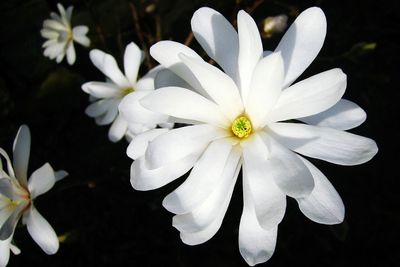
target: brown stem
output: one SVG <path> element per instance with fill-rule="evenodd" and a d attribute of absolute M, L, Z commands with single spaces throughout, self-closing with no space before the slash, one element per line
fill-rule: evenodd
<path fill-rule="evenodd" d="M 190 46 L 191 42 L 192 43 L 194 35 L 193 36 L 193 32 L 190 32 L 186 38 L 184 42 L 185 47 L 186 46 Z"/>

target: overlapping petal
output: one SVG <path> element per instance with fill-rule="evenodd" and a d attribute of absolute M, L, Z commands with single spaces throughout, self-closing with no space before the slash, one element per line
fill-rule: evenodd
<path fill-rule="evenodd" d="M 53 187 L 56 181 L 55 178 L 54 170 L 52 168 L 49 163 L 45 163 L 42 167 L 33 172 L 29 179 L 28 184 L 31 199 L 33 199 L 40 195 L 44 194 L 45 193 Z"/>
<path fill-rule="evenodd" d="M 135 86 L 137 78 L 140 65 L 142 61 L 142 52 L 138 46 L 133 42 L 132 42 L 125 47 L 124 60 L 124 65 L 125 75 L 129 82 L 130 82 L 131 86 Z"/>
<path fill-rule="evenodd" d="M 15 169 L 15 174 L 20 184 L 25 187 L 27 186 L 27 172 L 30 153 L 31 139 L 30 130 L 26 125 L 22 125 L 19 129 L 14 141 L 13 146 L 13 165 Z"/>

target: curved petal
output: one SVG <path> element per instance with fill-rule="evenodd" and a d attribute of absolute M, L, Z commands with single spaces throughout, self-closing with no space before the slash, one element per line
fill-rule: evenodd
<path fill-rule="evenodd" d="M 229 133 L 221 129 L 205 124 L 200 125 L 188 126 L 172 130 L 154 139 L 149 145 L 146 151 L 145 157 L 150 168 L 154 169 L 169 164 L 170 162 L 174 162 L 187 156 L 198 150 L 203 151 L 211 141 L 227 136 Z"/>
<path fill-rule="evenodd" d="M 286 207 L 286 195 L 279 189 L 274 181 L 274 177 L 275 169 L 273 164 L 268 164 L 268 152 L 267 148 L 259 136 L 255 135 L 243 144 L 243 182 L 247 184 L 246 190 L 253 200 L 255 210 L 260 226 L 267 230 L 269 230 L 277 226 L 283 218 Z"/>
<path fill-rule="evenodd" d="M 249 14 L 242 10 L 240 10 L 237 17 L 238 30 L 239 44 L 238 67 L 239 76 L 240 80 L 240 86 L 241 94 L 244 104 L 246 105 L 252 77 L 253 76 L 253 72 L 257 64 L 262 57 L 263 51 L 260 35 L 256 24 Z"/>
<path fill-rule="evenodd" d="M 82 25 L 83 26 L 77 26 L 73 28 L 73 40 L 82 45 L 82 46 L 89 47 L 91 42 L 90 41 L 90 40 L 86 35 L 89 30 L 90 29 L 86 26 Z"/>
<path fill-rule="evenodd" d="M 292 150 L 309 157 L 321 159 L 333 163 L 341 165 L 356 165 L 364 163 L 368 161 L 378 152 L 378 148 L 375 142 L 371 139 L 339 130 L 295 123 L 276 123 L 269 126 L 271 133 L 277 141 Z"/>
<path fill-rule="evenodd" d="M 66 55 L 68 64 L 71 65 L 73 65 L 75 62 L 76 58 L 76 54 L 73 42 L 71 40 L 67 46 Z"/>
<path fill-rule="evenodd" d="M 15 171 L 15 175 L 21 185 L 26 188 L 27 184 L 27 172 L 29 160 L 30 152 L 31 140 L 31 136 L 30 131 L 27 125 L 22 125 L 19 129 L 14 141 L 13 146 L 13 164 Z"/>
<path fill-rule="evenodd" d="M 341 99 L 332 107 L 327 110 L 317 114 L 307 117 L 299 118 L 297 119 L 306 123 L 317 126 L 337 129 L 338 130 L 348 130 L 356 127 L 362 124 L 366 119 L 366 112 L 360 107 L 356 104 L 350 101 L 345 99 Z"/>
<path fill-rule="evenodd" d="M 114 102 L 114 101 L 109 99 L 105 99 L 103 100 L 99 100 L 94 102 L 88 106 L 85 110 L 85 112 L 88 116 L 93 118 L 96 117 L 103 115 L 110 109 Z"/>
<path fill-rule="evenodd" d="M 142 77 L 136 82 L 136 85 L 135 90 L 141 91 L 144 90 L 153 90 L 156 88 L 155 85 L 155 79 L 159 72 L 166 69 L 163 66 L 159 65 L 150 70 Z"/>
<path fill-rule="evenodd" d="M 283 61 L 280 53 L 274 53 L 260 60 L 256 66 L 252 77 L 250 91 L 247 99 L 246 112 L 251 118 L 254 128 L 262 127 L 261 123 L 268 113 L 273 107 L 280 96 L 284 77 Z"/>
<path fill-rule="evenodd" d="M 10 251 L 12 237 L 11 235 L 8 239 L 4 240 L 0 240 L 0 267 L 6 267 L 9 261 Z"/>
<path fill-rule="evenodd" d="M 111 102 L 111 103 L 107 111 L 103 114 L 102 115 L 95 118 L 95 121 L 97 125 L 107 125 L 111 123 L 115 120 L 118 115 L 118 106 L 120 102 L 120 100 L 118 99 L 113 99 L 109 101 Z"/>
<path fill-rule="evenodd" d="M 188 213 L 177 215 L 173 217 L 173 226 L 181 232 L 198 232 L 208 227 L 218 217 L 221 212 L 225 213 L 224 208 L 225 203 L 230 201 L 233 191 L 239 172 L 241 165 L 240 159 L 241 157 L 241 148 L 234 146 L 228 158 L 221 175 L 218 179 L 217 183 L 211 194 L 196 208 Z M 198 190 L 195 187 L 191 189 Z"/>
<path fill-rule="evenodd" d="M 194 90 L 188 83 L 178 76 L 175 73 L 168 69 L 161 69 L 157 74 L 155 78 L 154 83 L 156 89 L 164 87 L 172 86 L 185 88 L 190 90 Z"/>
<path fill-rule="evenodd" d="M 126 132 L 128 128 L 128 123 L 120 116 L 122 115 L 117 115 L 116 119 L 115 119 L 110 128 L 108 133 L 108 137 L 111 142 L 117 142 L 122 139 Z"/>
<path fill-rule="evenodd" d="M 130 143 L 127 149 L 127 154 L 131 159 L 135 160 L 144 155 L 148 146 L 149 142 L 150 142 L 160 135 L 161 135 L 169 131 L 168 129 L 163 129 L 157 128 L 159 129 L 148 130 L 150 131 L 145 132 L 134 137 L 133 138 Z"/>
<path fill-rule="evenodd" d="M 164 87 L 164 88 L 156 90 L 139 101 L 144 107 L 153 111 L 174 117 L 202 122 L 222 127 L 229 127 L 231 122 L 224 116 L 216 104 L 196 93 L 187 89 L 176 87 Z"/>
<path fill-rule="evenodd" d="M 55 180 L 56 182 L 61 180 L 65 178 L 65 177 L 69 175 L 68 172 L 67 172 L 63 170 L 59 170 L 59 171 L 54 172 Z"/>
<path fill-rule="evenodd" d="M 2 203 L 4 203 L 2 199 L 3 196 L 9 199 L 14 199 L 14 192 L 13 185 L 11 181 L 11 179 L 1 177 L 0 180 L 0 212 L 4 212 L 3 211 L 3 207 Z M 1 221 L 2 222 L 1 220 L 5 218 L 1 217 L 0 218 L 0 225 L 2 224 Z M 7 200 L 5 204 L 9 204 L 7 202 Z M 4 214 L 0 213 L 2 215 Z"/>
<path fill-rule="evenodd" d="M 124 65 L 125 75 L 126 77 L 129 81 L 133 87 L 136 83 L 137 78 L 139 69 L 141 64 L 142 52 L 138 46 L 133 42 L 129 43 L 131 44 L 128 44 L 125 50 L 124 57 Z"/>
<path fill-rule="evenodd" d="M 202 7 L 195 12 L 191 20 L 191 25 L 194 36 L 208 55 L 220 65 L 224 71 L 228 75 L 234 80 L 236 81 L 237 78 L 238 64 L 239 44 L 238 35 L 236 31 L 229 21 L 224 18 L 225 17 L 215 10 L 207 7 Z"/>
<path fill-rule="evenodd" d="M 24 214 L 24 222 L 27 226 L 27 230 L 33 239 L 41 248 L 46 254 L 50 255 L 55 254 L 58 250 L 59 246 L 59 242 L 56 234 L 54 230 L 51 226 L 36 209 L 36 208 L 32 205 L 30 210 Z"/>
<path fill-rule="evenodd" d="M 183 214 L 193 210 L 204 202 L 212 193 L 217 185 L 221 182 L 221 177 L 228 159 L 230 153 L 232 149 L 232 145 L 230 141 L 224 138 L 213 141 L 210 143 L 194 166 L 189 176 L 182 185 L 165 197 L 162 204 L 169 211 L 176 214 Z"/>
<path fill-rule="evenodd" d="M 124 97 L 119 105 L 119 111 L 121 115 L 127 122 L 132 123 L 153 124 L 157 124 L 163 122 L 167 122 L 169 117 L 167 115 L 152 111 L 143 107 L 139 101 L 147 95 L 153 91 L 136 91 Z"/>
<path fill-rule="evenodd" d="M 36 198 L 36 197 L 45 193 L 53 187 L 56 181 L 55 178 L 54 170 L 52 168 L 49 163 L 45 163 L 42 167 L 33 172 L 29 179 L 28 183 L 28 187 L 30 192 L 31 198 L 32 199 Z"/>
<path fill-rule="evenodd" d="M 82 85 L 82 90 L 87 93 L 97 98 L 106 98 L 121 97 L 122 95 L 122 90 L 116 85 L 112 83 L 106 82 L 88 82 Z"/>
<path fill-rule="evenodd" d="M 345 213 L 345 208 L 341 198 L 335 189 L 323 173 L 318 170 L 315 166 L 305 159 L 301 157 L 301 158 L 304 163 L 309 169 L 313 176 L 315 184 L 315 186 L 312 192 L 308 197 L 296 199 L 298 203 L 300 209 L 304 215 L 313 221 L 318 223 L 331 225 L 336 224 L 343 222 Z"/>
<path fill-rule="evenodd" d="M 325 16 L 322 10 L 317 7 L 313 7 L 307 9 L 300 14 L 289 28 L 278 45 L 275 51 L 281 51 L 285 66 L 285 78 L 284 87 L 288 87 L 292 82 L 298 78 L 317 56 L 323 45 L 326 34 L 327 25 Z"/>
<path fill-rule="evenodd" d="M 231 120 L 233 120 L 243 112 L 243 106 L 238 88 L 233 80 L 223 72 L 217 68 L 206 62 L 185 56 L 184 54 L 180 54 L 180 57 L 183 63 L 189 68 L 200 83 L 202 87 L 221 109 L 224 114 Z"/>
<path fill-rule="evenodd" d="M 100 50 L 96 49 L 90 51 L 89 55 L 92 62 L 104 75 L 110 79 L 121 88 L 127 88 L 131 86 L 131 85 L 119 68 L 116 61 L 113 56 L 107 54 Z"/>
<path fill-rule="evenodd" d="M 346 80 L 346 76 L 341 69 L 333 69 L 323 72 L 301 81 L 284 90 L 281 95 L 275 106 L 271 111 L 266 118 L 266 121 L 271 122 L 281 121 L 313 115 L 328 109 L 337 103 L 341 98 L 345 91 L 347 82 Z"/>
<path fill-rule="evenodd" d="M 179 54 L 183 54 L 190 57 L 195 58 L 202 60 L 202 58 L 194 51 L 188 47 L 182 44 L 176 42 L 170 41 L 160 41 L 153 45 L 150 49 L 150 53 L 152 57 L 156 60 L 163 66 L 168 69 L 172 71 L 181 78 L 185 80 L 188 84 L 198 92 L 204 96 L 207 96 L 206 92 L 204 91 L 199 82 L 188 67 L 182 63 L 180 57 L 179 59 Z"/>
<path fill-rule="evenodd" d="M 26 201 L 22 201 L 21 203 L 12 210 L 12 212 L 6 220 L 5 219 L 2 225 L 0 225 L 0 242 L 6 240 L 12 236 L 19 219 L 20 219 L 22 211 L 25 209 L 28 204 L 28 202 Z"/>
<path fill-rule="evenodd" d="M 7 176 L 15 177 L 15 174 L 12 166 L 11 161 L 7 153 L 0 147 L 0 155 L 4 157 L 6 161 L 7 167 L 8 175 L 5 176 L 9 177 Z M 1 168 L 2 167 L 1 158 L 0 159 L 0 166 Z M 0 173 L 1 175 L 3 171 L 0 167 Z"/>

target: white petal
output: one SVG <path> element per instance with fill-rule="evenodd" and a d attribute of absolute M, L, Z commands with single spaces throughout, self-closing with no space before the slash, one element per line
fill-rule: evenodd
<path fill-rule="evenodd" d="M 224 116 L 216 104 L 196 93 L 187 89 L 176 87 L 164 87 L 164 88 L 156 90 L 145 97 L 139 102 L 146 108 L 153 111 L 183 119 L 194 120 L 194 121 L 203 122 L 223 127 L 229 127 L 231 122 Z"/>
<path fill-rule="evenodd" d="M 340 100 L 344 93 L 346 88 L 346 76 L 341 69 L 331 69 L 301 81 L 295 84 L 283 91 L 273 110 L 267 116 L 266 120 L 270 122 L 281 121 L 313 115 L 326 110 L 333 106 Z"/>
<path fill-rule="evenodd" d="M 210 195 L 215 189 L 221 181 L 221 177 L 229 156 L 232 149 L 232 145 L 230 141 L 224 138 L 211 142 L 193 168 L 189 176 L 182 185 L 181 185 L 175 190 L 164 198 L 163 202 L 163 206 L 169 211 L 176 214 L 183 214 L 191 211 L 200 206 Z"/>
<path fill-rule="evenodd" d="M 214 222 L 220 215 L 218 214 L 226 212 L 225 207 L 230 201 L 237 178 L 241 165 L 240 159 L 241 157 L 241 150 L 238 146 L 234 146 L 227 160 L 222 173 L 217 182 L 212 192 L 206 200 L 202 202 L 200 206 L 188 213 L 177 215 L 173 217 L 173 226 L 182 232 L 198 232 L 204 230 Z M 192 191 L 194 194 L 198 189 L 194 187 Z"/>
<path fill-rule="evenodd" d="M 66 29 L 65 25 L 64 25 L 58 21 L 50 19 L 45 19 L 43 23 L 43 28 L 45 29 L 59 31 L 66 31 Z"/>
<path fill-rule="evenodd" d="M 93 49 L 95 50 L 91 50 L 89 55 L 92 62 L 102 73 L 110 79 L 121 88 L 127 88 L 132 86 L 120 70 L 115 59 L 111 55 L 104 53 L 104 52 L 97 49 Z"/>
<path fill-rule="evenodd" d="M 207 93 L 220 107 L 223 112 L 230 120 L 234 120 L 239 115 L 243 112 L 243 106 L 239 92 L 234 81 L 222 71 L 208 63 L 197 59 L 188 57 L 183 54 L 179 55 L 185 65 L 190 69 L 200 83 L 203 88 Z"/>
<path fill-rule="evenodd" d="M 22 211 L 26 208 L 29 203 L 27 201 L 23 201 L 19 203 L 17 207 L 13 208 L 11 208 L 12 212 L 11 213 L 5 221 L 3 218 L 4 222 L 0 226 L 0 241 L 3 241 L 9 238 L 13 235 L 14 231 L 19 219 L 20 219 Z"/>
<path fill-rule="evenodd" d="M 156 89 L 163 87 L 173 86 L 180 87 L 192 90 L 191 86 L 185 81 L 175 74 L 175 73 L 168 69 L 161 69 L 157 74 L 154 81 L 154 85 Z"/>
<path fill-rule="evenodd" d="M 31 236 L 34 240 L 41 248 L 45 253 L 49 255 L 54 254 L 58 251 L 59 246 L 59 242 L 56 234 L 54 230 L 51 226 L 42 216 L 36 209 L 33 205 L 30 210 L 24 214 L 24 221 L 27 226 L 27 229 Z"/>
<path fill-rule="evenodd" d="M 240 253 L 247 263 L 248 265 L 253 266 L 257 264 L 262 263 L 270 259 L 274 252 L 276 244 L 277 234 L 277 225 L 267 230 L 261 227 L 257 217 L 255 205 L 249 183 L 249 181 L 246 177 L 243 182 L 243 194 L 244 206 L 240 221 L 239 232 L 239 247 Z"/>
<path fill-rule="evenodd" d="M 129 81 L 132 86 L 136 84 L 137 77 L 141 62 L 142 54 L 142 52 L 138 46 L 133 42 L 129 43 L 131 44 L 128 44 L 125 50 L 124 57 L 124 65 L 125 75 L 126 77 Z"/>
<path fill-rule="evenodd" d="M 73 9 L 73 6 L 69 6 L 66 11 L 66 18 L 69 20 L 67 21 L 71 21 Z"/>
<path fill-rule="evenodd" d="M 57 39 L 59 35 L 59 33 L 55 31 L 49 29 L 43 28 L 40 32 L 42 37 L 48 39 L 52 40 L 57 41 Z"/>
<path fill-rule="evenodd" d="M 122 139 L 126 132 L 128 128 L 128 123 L 120 116 L 122 115 L 117 115 L 116 119 L 115 119 L 110 128 L 108 134 L 109 141 L 116 142 Z"/>
<path fill-rule="evenodd" d="M 12 199 L 14 198 L 14 194 L 13 185 L 10 178 L 0 178 L 0 212 L 3 212 L 3 207 L 2 202 L 3 204 L 2 198 L 3 196 L 7 198 Z M 0 225 L 2 224 L 1 221 L 1 220 L 5 218 L 0 217 Z M 8 204 L 6 200 L 6 205 Z"/>
<path fill-rule="evenodd" d="M 86 35 L 89 30 L 90 29 L 86 26 L 77 26 L 73 28 L 73 40 L 82 45 L 86 47 L 89 47 L 90 45 L 90 40 Z"/>
<path fill-rule="evenodd" d="M 54 170 L 52 168 L 49 163 L 45 163 L 42 167 L 33 172 L 29 179 L 28 183 L 28 187 L 31 195 L 32 200 L 33 199 L 51 189 L 54 185 L 56 181 L 55 178 Z"/>
<path fill-rule="evenodd" d="M 170 41 L 160 41 L 153 45 L 150 49 L 150 53 L 153 58 L 166 68 L 170 69 L 172 71 L 187 82 L 193 88 L 199 93 L 205 96 L 207 95 L 200 85 L 198 81 L 188 67 L 182 63 L 180 57 L 179 59 L 179 54 L 183 54 L 190 57 L 195 58 L 202 60 L 202 58 L 194 51 L 188 47 L 182 44 L 176 42 Z"/>
<path fill-rule="evenodd" d="M 204 124 L 199 125 L 188 126 L 172 130 L 154 139 L 149 145 L 145 155 L 149 168 L 155 169 L 183 158 L 197 151 L 205 149 L 211 141 L 227 136 L 229 133 L 219 128 Z"/>
<path fill-rule="evenodd" d="M 69 65 L 73 65 L 76 59 L 76 55 L 74 45 L 72 41 L 70 42 L 69 42 L 66 53 L 67 59 L 67 61 Z"/>
<path fill-rule="evenodd" d="M 118 115 L 118 106 L 120 102 L 120 100 L 112 99 L 114 100 L 110 100 L 111 103 L 109 108 L 108 109 L 104 114 L 100 116 L 95 118 L 95 121 L 97 125 L 107 125 L 111 123 L 115 120 Z"/>
<path fill-rule="evenodd" d="M 122 90 L 116 85 L 112 83 L 104 82 L 88 82 L 82 85 L 82 90 L 87 93 L 97 98 L 105 98 L 122 97 Z"/>
<path fill-rule="evenodd" d="M 110 109 L 114 102 L 113 100 L 106 99 L 104 100 L 99 100 L 91 104 L 85 109 L 85 113 L 89 116 L 91 117 L 95 117 L 103 115 L 105 113 Z"/>
<path fill-rule="evenodd" d="M 68 172 L 67 172 L 63 170 L 58 170 L 60 171 L 56 171 L 54 172 L 55 180 L 56 182 L 61 180 L 65 178 L 65 177 L 69 175 Z"/>
<path fill-rule="evenodd" d="M 280 96 L 284 75 L 283 62 L 280 53 L 274 53 L 260 60 L 256 66 L 252 77 L 250 91 L 247 99 L 246 112 L 252 119 L 253 127 L 256 128 L 263 126 L 262 123 L 267 114 L 273 107 Z"/>
<path fill-rule="evenodd" d="M 15 174 L 17 179 L 22 186 L 26 187 L 27 183 L 27 172 L 30 153 L 31 139 L 30 131 L 27 125 L 22 125 L 19 129 L 13 144 L 13 165 L 15 170 Z"/>
<path fill-rule="evenodd" d="M 306 166 L 308 167 L 314 178 L 315 185 L 314 189 L 310 195 L 304 198 L 296 199 L 298 203 L 300 209 L 304 215 L 315 222 L 329 225 L 336 224 L 343 222 L 345 211 L 344 205 L 339 195 L 335 189 L 326 177 L 313 165 L 308 161 L 303 158 L 301 158 Z"/>
<path fill-rule="evenodd" d="M 195 12 L 191 20 L 191 25 L 194 36 L 208 55 L 218 63 L 222 68 L 232 79 L 236 80 L 238 68 L 238 60 L 239 42 L 237 33 L 229 21 L 224 18 L 220 13 L 213 9 L 206 7 L 202 7 Z"/>
<path fill-rule="evenodd" d="M 65 8 L 59 3 L 58 2 L 57 6 L 59 10 L 61 19 L 64 25 L 68 25 L 68 26 L 70 25 L 69 16 L 65 10 Z"/>
<path fill-rule="evenodd" d="M 121 115 L 124 119 L 130 123 L 154 124 L 162 122 L 167 122 L 169 116 L 152 111 L 143 107 L 139 101 L 153 91 L 136 91 L 124 97 L 121 102 L 119 106 L 119 111 Z"/>
<path fill-rule="evenodd" d="M 157 125 L 155 124 L 149 124 L 133 123 L 129 123 L 128 126 L 128 131 L 135 136 L 150 130 L 156 128 Z"/>
<path fill-rule="evenodd" d="M 11 161 L 7 153 L 0 147 L 0 155 L 4 157 L 6 161 L 7 167 L 8 175 L 4 175 L 4 177 L 7 176 L 15 177 L 15 174 L 12 166 Z M 2 165 L 1 161 L 1 157 L 0 159 L 0 174 L 3 175 Z"/>
<path fill-rule="evenodd" d="M 8 239 L 4 240 L 5 241 L 0 240 L 0 267 L 6 267 L 9 261 L 10 252 L 10 248 L 12 239 L 12 237 L 11 235 Z"/>
<path fill-rule="evenodd" d="M 378 151 L 376 143 L 371 139 L 339 130 L 295 123 L 276 123 L 269 126 L 272 134 L 276 140 L 290 149 L 307 156 L 324 160 L 333 163 L 341 165 L 356 165 L 364 163 L 370 160 Z"/>
<path fill-rule="evenodd" d="M 300 76 L 316 57 L 322 47 L 326 34 L 326 29 L 327 27 L 325 15 L 321 9 L 316 7 L 312 7 L 302 12 L 296 19 L 284 35 L 275 51 L 281 51 L 285 66 L 285 87 L 287 87 Z"/>
<path fill-rule="evenodd" d="M 44 55 L 45 56 L 51 58 L 49 59 L 53 59 L 60 55 L 65 54 L 65 48 L 66 44 L 64 43 L 57 43 L 55 44 L 50 46 L 45 49 L 43 53 Z"/>
<path fill-rule="evenodd" d="M 246 189 L 253 200 L 256 214 L 261 227 L 268 230 L 275 227 L 282 219 L 284 215 L 286 207 L 286 196 L 277 186 L 274 181 L 274 172 L 273 165 L 268 163 L 268 152 L 266 147 L 261 138 L 255 135 L 252 138 L 243 144 L 243 157 L 244 161 L 243 166 L 243 180 L 247 185 Z"/>
<path fill-rule="evenodd" d="M 263 50 L 260 35 L 256 24 L 249 14 L 242 10 L 238 12 L 237 21 L 238 26 L 239 46 L 238 67 L 239 72 L 240 84 L 241 95 L 244 103 L 246 105 L 252 77 L 255 68 L 258 62 L 262 58 Z"/>
<path fill-rule="evenodd" d="M 151 141 L 160 135 L 165 133 L 168 132 L 168 129 L 155 129 L 148 131 L 133 137 L 127 149 L 127 155 L 131 158 L 135 160 L 144 155 L 150 141 Z"/>
<path fill-rule="evenodd" d="M 159 71 L 166 69 L 163 66 L 159 65 L 150 70 L 142 77 L 136 82 L 136 85 L 135 90 L 141 91 L 144 90 L 154 90 L 155 88 L 155 77 L 158 75 Z"/>
<path fill-rule="evenodd" d="M 333 128 L 339 130 L 348 130 L 356 127 L 362 124 L 366 119 L 366 115 L 365 111 L 356 104 L 348 100 L 342 99 L 332 107 L 325 111 L 311 116 L 300 118 L 298 119 L 308 124 L 324 127 Z"/>

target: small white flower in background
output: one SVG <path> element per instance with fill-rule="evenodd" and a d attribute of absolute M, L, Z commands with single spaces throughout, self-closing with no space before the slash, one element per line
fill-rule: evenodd
<path fill-rule="evenodd" d="M 43 28 L 41 32 L 42 37 L 48 39 L 43 45 L 44 50 L 43 55 L 51 59 L 55 59 L 57 63 L 60 63 L 66 55 L 68 64 L 73 65 L 76 59 L 76 55 L 74 45 L 74 41 L 86 47 L 90 47 L 90 39 L 86 35 L 89 30 L 87 26 L 76 26 L 72 28 L 71 21 L 73 6 L 69 6 L 66 11 L 63 6 L 58 3 L 57 6 L 61 15 L 59 15 L 53 12 L 50 13 L 51 19 L 46 19 L 43 23 Z"/>
<path fill-rule="evenodd" d="M 108 134 L 109 138 L 112 142 L 118 142 L 125 134 L 129 140 L 137 134 L 153 129 L 157 126 L 157 123 L 153 123 L 154 120 L 161 121 L 166 121 L 165 116 L 161 115 L 157 115 L 144 109 L 145 115 L 155 118 L 151 121 L 148 120 L 146 124 L 140 123 L 133 123 L 123 117 L 119 114 L 118 107 L 123 98 L 129 98 L 136 102 L 144 96 L 154 90 L 154 78 L 161 67 L 152 68 L 143 78 L 138 79 L 139 68 L 143 60 L 143 53 L 136 44 L 132 42 L 126 47 L 124 55 L 124 64 L 125 76 L 120 70 L 114 57 L 99 50 L 95 49 L 90 52 L 90 58 L 93 63 L 107 78 L 107 82 L 98 82 L 96 81 L 88 82 L 82 85 L 82 90 L 90 95 L 90 100 L 92 104 L 88 106 L 85 112 L 88 116 L 93 117 L 98 125 L 106 125 L 112 123 Z"/>
<path fill-rule="evenodd" d="M 342 99 L 346 86 L 346 75 L 339 69 L 332 69 L 293 84 L 319 53 L 326 35 L 326 17 L 320 8 L 310 8 L 301 13 L 285 34 L 275 51 L 263 51 L 260 35 L 253 19 L 245 11 L 240 11 L 237 18 L 238 32 L 219 12 L 209 8 L 202 8 L 195 12 L 191 22 L 194 35 L 207 54 L 220 65 L 223 71 L 205 62 L 196 52 L 181 44 L 170 41 L 162 41 L 152 46 L 150 53 L 160 64 L 176 73 L 169 78 L 163 77 L 163 81 L 171 81 L 171 85 L 183 85 L 160 88 L 138 101 L 144 108 L 193 125 L 172 130 L 156 129 L 137 136 L 132 141 L 127 153 L 134 161 L 131 167 L 131 183 L 136 190 L 149 190 L 161 187 L 186 173 L 193 167 L 186 181 L 163 200 L 163 207 L 174 213 L 173 226 L 180 231 L 180 236 L 184 243 L 194 245 L 205 242 L 215 235 L 221 225 L 230 201 L 239 171 L 243 166 L 243 185 L 244 205 L 239 228 L 239 252 L 250 266 L 267 261 L 273 254 L 276 242 L 278 225 L 283 218 L 286 207 L 286 196 L 296 199 L 303 214 L 315 222 L 326 224 L 337 224 L 344 220 L 344 208 L 341 198 L 325 176 L 303 156 L 319 159 L 341 165 L 357 165 L 368 161 L 379 151 L 374 140 L 343 131 L 360 125 L 365 119 L 365 112 L 355 103 Z M 127 115 L 138 118 L 135 113 L 124 109 L 129 106 L 129 101 L 124 100 L 119 109 Z"/>
<path fill-rule="evenodd" d="M 16 226 L 22 216 L 22 221 L 27 227 L 27 229 L 33 239 L 42 249 L 45 253 L 50 254 L 56 253 L 59 247 L 59 242 L 56 233 L 50 225 L 36 209 L 33 203 L 35 198 L 45 193 L 53 187 L 55 182 L 67 176 L 66 171 L 53 171 L 52 167 L 47 163 L 32 173 L 29 179 L 27 179 L 27 173 L 30 150 L 31 137 L 29 129 L 26 125 L 22 125 L 19 130 L 13 144 L 13 164 L 6 152 L 0 147 L 0 267 L 6 266 L 9 260 L 10 249 L 15 254 L 19 254 L 20 250 L 11 243 Z M 1 156 L 4 157 L 6 165 L 3 167 Z"/>

